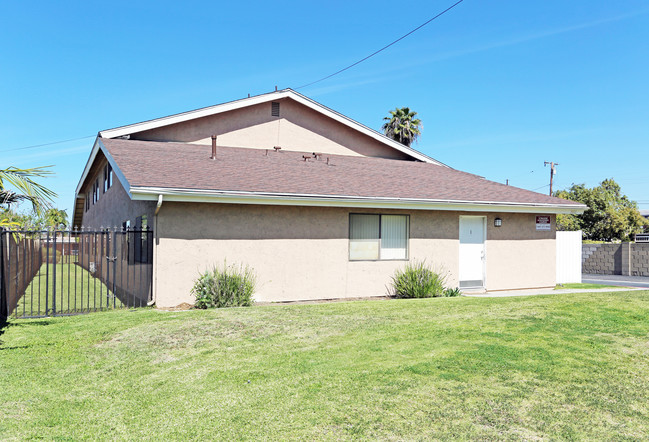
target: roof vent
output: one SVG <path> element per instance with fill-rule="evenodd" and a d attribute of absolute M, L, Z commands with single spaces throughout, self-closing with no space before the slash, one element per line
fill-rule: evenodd
<path fill-rule="evenodd" d="M 280 103 L 278 102 L 272 102 L 271 105 L 271 116 L 278 117 L 280 116 Z"/>

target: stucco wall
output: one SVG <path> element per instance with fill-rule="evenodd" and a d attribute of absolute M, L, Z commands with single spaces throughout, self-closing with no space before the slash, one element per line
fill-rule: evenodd
<path fill-rule="evenodd" d="M 130 220 L 131 227 L 135 228 L 135 220 L 137 216 L 147 215 L 149 222 L 149 228 L 153 227 L 153 216 L 155 208 L 155 202 L 149 201 L 135 201 L 131 200 L 115 174 L 113 174 L 113 183 L 106 193 L 103 193 L 103 172 L 106 161 L 105 157 L 99 156 L 89 174 L 85 185 L 82 189 L 81 194 L 91 193 L 95 179 L 99 177 L 100 191 L 100 196 L 98 201 L 94 205 L 92 202 L 92 193 L 90 196 L 90 207 L 88 211 L 83 211 L 82 226 L 85 228 L 93 228 L 97 229 L 101 227 L 114 227 L 121 228 L 123 222 Z"/>
<path fill-rule="evenodd" d="M 554 287 L 556 283 L 556 215 L 551 215 L 551 231 L 536 231 L 536 214 L 525 214 L 503 213 L 500 214 L 488 214 L 487 221 L 487 228 L 486 265 L 487 269 L 486 282 L 487 290 L 503 290 L 529 288 Z M 502 227 L 494 227 L 494 220 L 497 216 L 502 219 Z"/>
<path fill-rule="evenodd" d="M 189 293 L 194 280 L 200 272 L 214 264 L 231 263 L 245 263 L 254 268 L 258 276 L 258 289 L 256 295 L 257 301 L 280 301 L 378 296 L 386 295 L 386 286 L 395 270 L 404 266 L 407 261 L 349 261 L 348 252 L 349 213 L 410 214 L 409 259 L 424 259 L 433 266 L 448 273 L 448 285 L 454 287 L 458 285 L 457 277 L 459 265 L 459 216 L 466 213 L 439 211 L 352 210 L 343 208 L 328 208 L 178 203 L 166 202 L 158 215 L 155 253 L 157 306 L 173 306 L 183 302 L 194 302 Z M 489 213 L 487 239 L 487 285 L 489 290 L 553 286 L 555 278 L 554 232 L 536 232 L 533 215 L 502 214 L 503 228 L 492 228 L 494 215 Z"/>
<path fill-rule="evenodd" d="M 275 146 L 281 146 L 283 150 L 314 152 L 345 155 L 368 156 L 399 159 L 409 159 L 406 155 L 290 99 L 280 99 L 280 117 L 271 117 L 271 103 L 265 103 L 215 115 L 133 134 L 130 139 L 157 141 L 175 141 L 211 145 L 211 135 L 217 135 L 217 145 L 232 147 L 271 149 Z"/>
<path fill-rule="evenodd" d="M 107 252 L 107 237 L 81 236 L 81 247 L 79 251 L 79 263 L 88 270 L 92 267 L 96 271 L 95 275 L 104 281 L 108 281 L 109 269 L 105 256 L 114 254 L 116 261 L 110 267 L 110 283 L 115 283 L 116 294 L 124 304 L 131 306 L 146 305 L 151 287 L 152 265 L 137 262 L 133 258 L 135 243 L 141 237 L 135 233 L 119 234 L 110 237 L 116 241 Z M 132 229 L 136 228 L 136 218 L 146 214 L 149 229 L 153 229 L 155 207 L 156 203 L 151 201 L 132 201 L 114 173 L 112 185 L 104 194 L 103 186 L 105 158 L 101 153 L 89 174 L 81 193 L 91 192 L 95 179 L 99 177 L 100 191 L 99 200 L 93 205 L 91 194 L 90 210 L 83 212 L 82 227 L 93 229 L 107 228 L 120 230 L 124 222 L 128 220 Z M 145 250 L 144 257 L 153 253 Z M 130 250 L 127 246 L 127 238 L 131 245 Z M 93 247 L 93 243 L 99 239 L 98 243 Z"/>

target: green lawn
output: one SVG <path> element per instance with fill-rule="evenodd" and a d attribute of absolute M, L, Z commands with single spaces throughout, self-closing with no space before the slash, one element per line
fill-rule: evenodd
<path fill-rule="evenodd" d="M 567 283 L 563 284 L 557 284 L 554 290 L 571 289 L 591 289 L 612 288 L 620 288 L 622 287 L 601 284 L 587 283 Z"/>
<path fill-rule="evenodd" d="M 38 273 L 27 288 L 23 297 L 19 300 L 17 308 L 18 316 L 25 315 L 32 316 L 45 315 L 47 311 L 51 311 L 53 304 L 53 286 L 56 279 L 56 292 L 55 303 L 57 312 L 95 311 L 110 307 L 122 307 L 121 301 L 117 298 L 112 296 L 112 293 L 104 283 L 82 267 L 72 263 L 56 263 L 56 276 L 53 263 L 51 263 L 42 265 Z"/>
<path fill-rule="evenodd" d="M 109 311 L 74 317 L 11 321 L 0 338 L 0 440 L 41 438 L 52 439 L 177 439 L 314 440 L 366 439 L 399 440 L 446 439 L 541 439 L 640 440 L 649 436 L 649 291 L 573 294 L 510 298 L 447 298 L 266 306 L 212 311 L 163 312 L 149 309 Z"/>

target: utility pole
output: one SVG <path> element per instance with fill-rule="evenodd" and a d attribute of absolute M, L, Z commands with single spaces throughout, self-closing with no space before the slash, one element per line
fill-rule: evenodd
<path fill-rule="evenodd" d="M 553 177 L 556 173 L 556 166 L 560 165 L 557 163 L 545 161 L 544 166 L 550 165 L 551 166 L 550 173 L 550 180 L 549 195 L 552 196 L 553 184 Z"/>

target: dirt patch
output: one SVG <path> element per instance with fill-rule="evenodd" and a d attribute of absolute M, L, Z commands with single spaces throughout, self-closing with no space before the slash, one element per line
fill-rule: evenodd
<path fill-rule="evenodd" d="M 96 347 L 128 348 L 132 350 L 143 351 L 148 351 L 156 353 L 169 350 L 197 347 L 207 342 L 213 342 L 220 339 L 231 340 L 240 339 L 245 336 L 252 333 L 251 327 L 241 322 L 234 321 L 202 320 L 200 321 L 183 321 L 173 326 L 166 323 L 144 324 L 124 330 L 116 334 L 109 340 L 98 343 Z"/>
<path fill-rule="evenodd" d="M 190 310 L 194 308 L 194 305 L 187 303 L 182 303 L 174 307 L 157 308 L 157 310 L 164 311 L 185 311 Z"/>
<path fill-rule="evenodd" d="M 306 304 L 336 303 L 334 302 L 366 301 L 375 300 L 393 300 L 397 298 L 386 296 L 377 296 L 375 297 L 360 297 L 338 298 L 328 299 L 312 300 L 290 301 L 262 302 L 255 302 L 255 306 L 276 305 Z"/>

